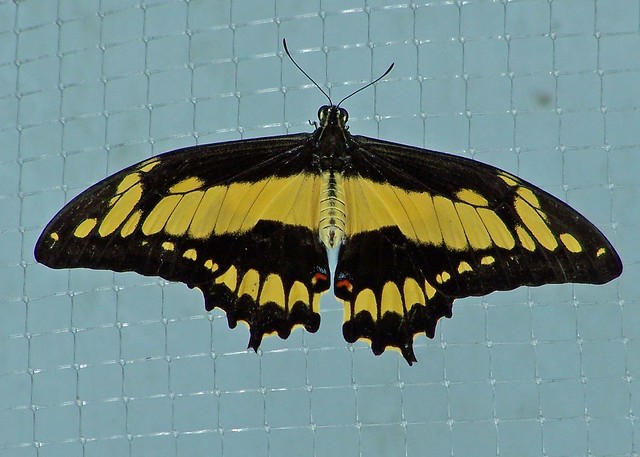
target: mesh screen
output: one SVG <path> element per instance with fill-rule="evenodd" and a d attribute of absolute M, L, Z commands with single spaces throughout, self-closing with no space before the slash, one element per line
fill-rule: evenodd
<path fill-rule="evenodd" d="M 274 455 L 355 456 L 637 456 L 640 397 L 640 248 L 634 234 L 639 230 L 640 111 L 639 0 L 539 0 L 397 3 L 380 0 L 363 1 L 97 0 L 0 1 L 0 456 L 220 456 Z M 333 298 L 322 302 L 322 327 L 316 335 L 295 330 L 289 339 L 266 338 L 258 354 L 245 350 L 249 332 L 242 326 L 229 331 L 223 312 L 205 313 L 200 293 L 160 279 L 105 271 L 49 269 L 34 262 L 33 246 L 44 225 L 73 196 L 109 174 L 152 155 L 187 145 L 311 130 L 308 124 L 325 98 L 282 54 L 281 38 L 286 38 L 297 61 L 337 100 L 383 72 L 392 61 L 396 67 L 384 81 L 348 100 L 351 132 L 470 156 L 513 172 L 568 201 L 606 233 L 622 256 L 626 271 L 620 279 L 604 286 L 543 286 L 456 301 L 453 319 L 440 323 L 435 339 L 416 338 L 417 364 L 410 368 L 394 350 L 376 358 L 364 343 L 348 345 L 341 336 L 342 308 Z"/>

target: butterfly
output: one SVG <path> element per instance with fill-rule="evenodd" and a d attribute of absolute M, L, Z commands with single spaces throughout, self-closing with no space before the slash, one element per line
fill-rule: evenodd
<path fill-rule="evenodd" d="M 451 316 L 455 298 L 484 295 L 494 291 L 554 283 L 607 283 L 622 273 L 622 262 L 612 245 L 594 225 L 564 202 L 506 171 L 463 157 L 350 134 L 346 109 L 332 103 L 319 109 L 315 131 L 189 147 L 161 154 L 122 170 L 96 184 L 73 199 L 47 225 L 36 244 L 35 259 L 51 268 L 86 268 L 132 271 L 180 282 L 202 291 L 207 311 L 217 307 L 225 311 L 230 329 L 242 320 L 250 326 L 249 346 L 256 351 L 265 335 L 275 333 L 286 339 L 296 325 L 316 333 L 320 324 L 319 298 L 332 287 L 335 297 L 344 304 L 343 336 L 348 343 L 366 339 L 377 356 L 390 347 L 399 349 L 410 366 L 416 359 L 413 348 L 414 337 L 421 333 L 433 339 L 438 319 Z M 330 271 L 329 255 L 338 257 L 334 271 Z"/>

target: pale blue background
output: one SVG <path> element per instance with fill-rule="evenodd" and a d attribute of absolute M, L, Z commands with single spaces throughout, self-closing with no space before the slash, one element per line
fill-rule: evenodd
<path fill-rule="evenodd" d="M 640 451 L 640 272 L 638 176 L 640 169 L 640 2 L 636 0 L 539 0 L 395 3 L 390 1 L 57 0 L 3 1 L 0 7 L 0 454 L 6 456 L 341 456 L 637 456 Z M 183 286 L 137 275 L 88 270 L 54 271 L 34 262 L 32 248 L 43 227 L 68 199 L 110 173 L 152 155 L 186 145 L 309 130 L 323 97 L 282 54 L 281 40 L 286 37 L 297 61 L 338 99 L 380 74 L 393 61 L 396 68 L 384 81 L 347 101 L 353 132 L 471 156 L 514 172 L 573 204 L 608 235 L 624 259 L 624 276 L 604 286 L 546 286 L 457 301 L 453 319 L 440 324 L 435 340 L 416 339 L 417 364 L 410 368 L 395 351 L 376 358 L 365 344 L 348 345 L 341 337 L 342 306 L 330 299 L 323 302 L 321 331 L 312 335 L 296 330 L 289 339 L 267 338 L 258 355 L 244 350 L 249 334 L 243 326 L 229 331 L 222 312 L 204 313 L 202 295 Z"/>

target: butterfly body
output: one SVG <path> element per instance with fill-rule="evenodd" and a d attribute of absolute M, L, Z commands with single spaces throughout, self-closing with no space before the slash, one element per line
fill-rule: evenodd
<path fill-rule="evenodd" d="M 523 286 L 570 282 L 605 283 L 621 274 L 622 264 L 612 245 L 597 228 L 565 203 L 505 171 L 466 158 L 349 134 L 346 110 L 335 106 L 323 106 L 319 112 L 319 122 L 314 132 L 190 147 L 156 156 L 119 172 L 88 189 L 65 206 L 46 227 L 35 248 L 36 260 L 54 268 L 82 267 L 128 271 L 180 281 L 203 292 L 207 311 L 219 306 L 226 312 L 230 328 L 242 320 L 250 325 L 250 347 L 257 349 L 265 334 L 276 333 L 285 339 L 297 324 L 312 332 L 319 328 L 319 297 L 331 288 L 345 308 L 344 336 L 347 341 L 368 340 L 375 354 L 396 346 L 410 364 L 415 361 L 412 344 L 417 333 L 433 337 L 438 319 L 451 316 L 453 299 Z M 337 266 L 331 275 L 326 250 L 338 249 Z"/>

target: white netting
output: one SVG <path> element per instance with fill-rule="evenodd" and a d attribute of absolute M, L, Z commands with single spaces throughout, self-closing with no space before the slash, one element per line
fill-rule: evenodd
<path fill-rule="evenodd" d="M 396 3 L 379 0 L 366 2 L 232 1 L 27 0 L 0 2 L 0 391 L 0 456 L 192 455 L 451 456 L 638 456 L 635 414 L 640 397 L 640 302 L 637 231 L 640 220 L 637 172 L 640 168 L 640 45 L 638 0 L 545 0 Z M 417 364 L 410 368 L 393 350 L 375 358 L 365 344 L 347 345 L 341 335 L 342 309 L 334 300 L 324 300 L 321 331 L 312 335 L 297 329 L 288 340 L 266 338 L 258 355 L 246 351 L 247 329 L 229 330 L 222 312 L 204 313 L 201 295 L 181 285 L 131 274 L 78 270 L 53 271 L 34 262 L 32 248 L 44 225 L 67 200 L 106 175 L 152 155 L 186 145 L 307 130 L 324 98 L 283 56 L 281 39 L 285 37 L 298 62 L 337 100 L 394 63 L 396 68 L 383 82 L 347 101 L 352 132 L 467 155 L 509 170 L 569 201 L 606 233 L 619 250 L 626 268 L 621 279 L 605 286 L 546 286 L 457 301 L 452 321 L 441 322 L 435 340 L 416 339 Z"/>

